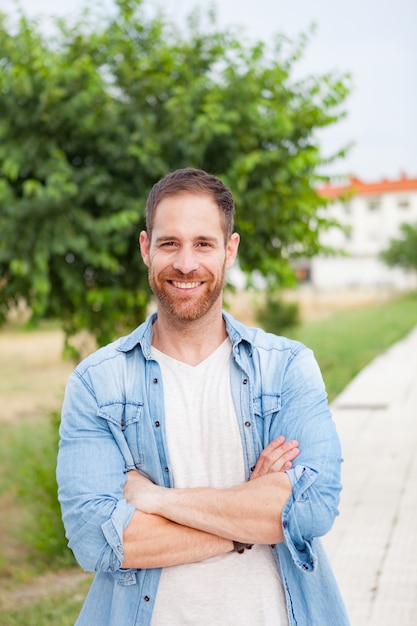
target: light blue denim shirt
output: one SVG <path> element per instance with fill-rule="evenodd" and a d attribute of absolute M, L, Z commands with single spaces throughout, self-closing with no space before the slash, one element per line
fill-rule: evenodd
<path fill-rule="evenodd" d="M 150 357 L 154 314 L 130 334 L 95 352 L 78 366 L 69 379 L 63 406 L 57 474 L 64 523 L 70 546 L 83 569 L 97 572 L 77 623 L 81 626 L 146 626 L 150 624 L 162 569 L 122 569 L 123 553 L 123 533 L 135 509 L 122 498 L 127 470 L 136 469 L 159 485 L 173 487 L 166 441 L 163 390 L 159 364 Z M 248 480 L 262 449 L 279 434 L 299 441 L 300 453 L 293 468 L 287 472 L 292 482 L 292 494 L 283 510 L 282 522 L 285 541 L 272 547 L 285 589 L 290 626 L 345 626 L 349 623 L 339 591 L 319 538 L 329 531 L 337 514 L 341 486 L 340 479 L 341 453 L 339 441 L 329 409 L 321 374 L 312 352 L 301 343 L 246 327 L 224 312 L 227 331 L 232 343 L 231 388 L 242 438 L 246 473 Z"/>

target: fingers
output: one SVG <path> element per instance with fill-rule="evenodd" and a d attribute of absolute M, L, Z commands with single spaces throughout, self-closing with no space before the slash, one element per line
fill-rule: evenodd
<path fill-rule="evenodd" d="M 129 500 L 137 491 L 147 487 L 149 485 L 153 484 L 150 480 L 135 470 L 129 470 L 127 473 L 126 482 L 124 486 L 124 493 L 125 499 Z"/>
<path fill-rule="evenodd" d="M 251 479 L 273 472 L 284 471 L 292 468 L 292 461 L 299 455 L 298 440 L 292 440 L 286 441 L 283 436 L 280 436 L 275 439 L 262 451 L 251 477 Z"/>
<path fill-rule="evenodd" d="M 150 503 L 155 490 L 160 489 L 152 481 L 135 470 L 132 470 L 127 472 L 127 477 L 123 492 L 125 500 L 136 508 L 144 512 L 152 512 L 149 510 Z"/>

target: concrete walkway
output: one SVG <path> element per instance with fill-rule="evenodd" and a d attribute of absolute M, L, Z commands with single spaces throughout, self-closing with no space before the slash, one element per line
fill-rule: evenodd
<path fill-rule="evenodd" d="M 352 626 L 417 626 L 417 328 L 405 338 L 375 360 L 358 375 L 332 404 L 333 414 L 343 446 L 343 490 L 339 516 L 332 530 L 324 540 L 347 607 Z"/>

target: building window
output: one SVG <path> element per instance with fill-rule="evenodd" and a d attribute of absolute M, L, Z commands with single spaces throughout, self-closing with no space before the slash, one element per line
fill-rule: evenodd
<path fill-rule="evenodd" d="M 309 267 L 298 267 L 300 268 L 296 268 L 296 278 L 299 283 L 310 283 L 311 281 L 311 268 Z"/>
<path fill-rule="evenodd" d="M 403 209 L 407 209 L 410 207 L 410 203 L 408 198 L 400 198 L 397 203 L 399 208 Z"/>
<path fill-rule="evenodd" d="M 368 209 L 371 213 L 380 209 L 381 203 L 379 199 L 377 198 L 375 199 L 370 199 L 368 202 Z"/>
<path fill-rule="evenodd" d="M 344 213 L 347 215 L 351 215 L 352 211 L 351 209 L 351 205 L 350 201 L 344 201 L 342 205 L 344 210 Z"/>

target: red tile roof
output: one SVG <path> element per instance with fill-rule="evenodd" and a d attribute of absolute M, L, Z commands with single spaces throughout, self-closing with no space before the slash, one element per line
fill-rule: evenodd
<path fill-rule="evenodd" d="M 396 180 L 390 180 L 384 179 L 380 181 L 371 183 L 366 183 L 353 175 L 348 182 L 342 185 L 326 184 L 318 190 L 319 194 L 327 199 L 332 200 L 342 197 L 348 197 L 352 195 L 378 195 L 389 192 L 398 192 L 417 191 L 417 178 L 408 178 L 406 174 L 402 174 L 400 178 Z"/>

